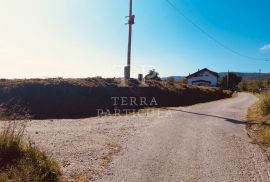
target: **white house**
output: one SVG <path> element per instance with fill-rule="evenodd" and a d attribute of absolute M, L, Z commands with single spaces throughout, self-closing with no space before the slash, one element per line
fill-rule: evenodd
<path fill-rule="evenodd" d="M 188 82 L 188 84 L 192 85 L 201 86 L 213 86 L 213 87 L 217 86 L 217 82 L 219 77 L 218 73 L 212 71 L 206 68 L 203 69 L 198 71 L 186 77 Z"/>

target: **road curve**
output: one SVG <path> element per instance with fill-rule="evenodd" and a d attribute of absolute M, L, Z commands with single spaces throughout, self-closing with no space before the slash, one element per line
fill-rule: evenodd
<path fill-rule="evenodd" d="M 131 138 L 128 143 L 119 156 L 116 156 L 110 166 L 107 173 L 98 180 L 98 181 L 145 182 L 153 181 L 154 182 L 164 181 L 168 182 L 215 181 L 215 182 L 232 181 L 242 182 L 255 181 L 270 182 L 270 166 L 266 157 L 258 146 L 251 143 L 246 133 L 244 121 L 246 116 L 247 108 L 255 102 L 256 98 L 250 94 L 244 93 L 240 93 L 238 97 L 204 104 L 200 104 L 189 107 L 172 108 L 167 112 L 172 112 L 172 117 L 157 118 L 159 121 L 149 127 L 143 132 Z"/>

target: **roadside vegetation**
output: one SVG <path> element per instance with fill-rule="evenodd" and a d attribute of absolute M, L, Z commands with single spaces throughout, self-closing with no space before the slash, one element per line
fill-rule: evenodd
<path fill-rule="evenodd" d="M 259 144 L 267 153 L 270 157 L 270 77 L 269 77 L 264 80 L 262 80 L 242 81 L 239 85 L 239 89 L 243 91 L 246 91 L 254 93 L 259 99 L 259 101 L 250 108 L 249 107 L 248 116 L 248 120 L 249 122 L 247 126 L 249 136 L 253 139 L 253 142 Z"/>
<path fill-rule="evenodd" d="M 256 143 L 257 143 L 267 150 L 270 151 L 270 101 L 270 92 L 264 93 L 260 94 L 262 95 L 258 95 L 259 99 L 259 101 L 249 109 L 248 117 L 249 123 L 247 127 L 248 128 L 248 132 L 251 137 L 254 141 Z"/>
<path fill-rule="evenodd" d="M 229 73 L 229 74 L 220 79 L 219 84 L 221 88 L 230 90 L 234 91 L 238 90 L 237 89 L 238 84 L 242 81 L 242 77 L 238 76 L 234 73 Z"/>
<path fill-rule="evenodd" d="M 267 79 L 261 80 L 244 80 L 239 83 L 238 87 L 240 91 L 245 91 L 253 93 L 260 93 L 265 92 L 269 90 L 270 90 L 270 77 L 265 78 Z"/>
<path fill-rule="evenodd" d="M 2 128 L 0 132 L 0 181 L 51 181 L 53 182 L 60 181 L 61 175 L 60 168 L 56 161 L 55 161 L 49 157 L 37 147 L 30 142 L 26 142 L 24 138 L 25 128 L 25 122 L 10 122 Z"/>

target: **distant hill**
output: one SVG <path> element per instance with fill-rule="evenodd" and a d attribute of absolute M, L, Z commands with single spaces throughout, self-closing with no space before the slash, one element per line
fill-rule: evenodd
<path fill-rule="evenodd" d="M 247 73 L 233 72 L 236 73 L 239 77 L 240 75 L 243 79 L 244 80 L 262 80 L 268 78 L 266 77 L 270 77 L 270 73 Z M 178 81 L 182 80 L 186 77 L 184 76 L 173 76 L 177 82 Z M 219 74 L 221 78 L 227 75 L 227 72 L 223 72 L 219 73 Z M 169 77 L 165 77 L 163 78 L 161 79 L 164 80 L 165 80 Z"/>
<path fill-rule="evenodd" d="M 180 81 L 184 79 L 186 77 L 184 76 L 172 76 L 168 77 L 161 78 L 162 80 L 166 80 L 167 78 L 174 77 L 175 81 Z"/>
<path fill-rule="evenodd" d="M 270 73 L 245 73 L 235 72 L 237 75 L 242 77 L 244 81 L 245 80 L 261 80 L 265 79 L 270 76 Z M 220 77 L 223 77 L 227 75 L 227 72 L 223 72 L 219 73 Z"/>

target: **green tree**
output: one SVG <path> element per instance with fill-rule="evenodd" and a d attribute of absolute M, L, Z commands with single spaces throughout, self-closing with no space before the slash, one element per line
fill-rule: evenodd
<path fill-rule="evenodd" d="M 227 75 L 224 77 L 223 78 L 221 81 L 221 87 L 225 89 L 234 90 L 238 89 L 237 88 L 237 85 L 242 81 L 242 77 L 238 76 L 234 73 L 229 73 L 229 75 Z"/>
<path fill-rule="evenodd" d="M 160 81 L 161 80 L 159 76 L 159 73 L 157 72 L 153 69 L 154 70 L 150 70 L 148 74 L 145 76 L 145 80 L 155 80 Z"/>

